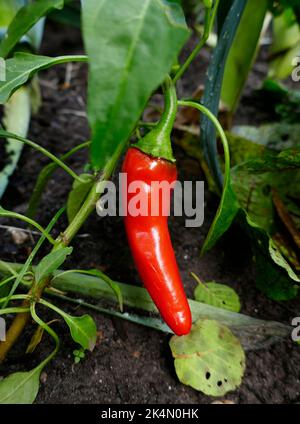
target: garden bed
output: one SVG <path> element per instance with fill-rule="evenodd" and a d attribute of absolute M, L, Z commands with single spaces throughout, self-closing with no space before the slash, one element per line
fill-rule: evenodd
<path fill-rule="evenodd" d="M 180 383 L 176 376 L 168 342 L 168 335 L 114 318 L 92 313 L 98 328 L 98 341 L 94 352 L 86 354 L 86 359 L 75 366 L 73 356 L 74 344 L 62 321 L 58 325 L 63 345 L 55 359 L 41 375 L 42 382 L 36 403 L 209 403 L 214 400 Z M 205 223 L 201 228 L 184 228 L 184 218 L 170 218 L 170 228 L 179 265 L 188 295 L 192 297 L 195 284 L 188 272 L 193 271 L 205 281 L 215 280 L 233 287 L 243 300 L 241 312 L 259 318 L 289 323 L 293 317 L 299 316 L 300 299 L 283 303 L 271 301 L 255 288 L 251 254 L 249 244 L 241 230 L 235 225 L 212 250 L 200 258 L 200 249 L 214 216 L 219 199 L 206 190 Z M 87 76 L 87 67 L 83 64 L 75 64 L 67 69 L 64 65 L 44 72 L 40 75 L 43 101 L 40 111 L 32 119 L 29 137 L 58 155 L 62 155 L 72 147 L 88 139 L 89 133 L 85 112 Z M 241 387 L 223 398 L 237 403 L 300 403 L 300 350 L 288 339 L 266 349 L 247 353 L 246 372 Z M 75 251 L 65 265 L 70 268 L 100 268 L 115 280 L 131 284 L 140 284 L 129 250 L 121 217 L 100 218 L 94 213 L 83 227 L 73 243 Z M 24 212 L 39 172 L 48 161 L 39 154 L 26 147 L 26 154 L 22 157 L 1 204 L 10 210 Z M 271 118 L 263 105 L 263 99 L 253 91 L 265 73 L 265 55 L 262 54 L 251 75 L 237 115 L 237 123 L 259 124 Z M 47 24 L 42 53 L 50 55 L 83 53 L 79 31 L 72 29 L 67 30 L 55 24 Z M 71 179 L 58 169 L 47 187 L 36 219 L 45 226 L 59 207 L 63 206 L 71 184 Z M 5 372 L 20 370 L 19 363 L 28 369 L 49 350 L 49 345 L 42 343 L 31 357 L 23 353 L 30 336 L 30 326 L 17 348 L 12 351 L 5 366 Z M 16 244 L 11 234 L 4 228 L 0 228 L 1 246 L 1 259 L 9 261 L 24 262 L 34 243 L 29 238 L 20 245 Z M 178 146 L 175 151 L 181 180 L 205 178 L 197 161 L 186 155 Z M 193 83 L 194 76 L 201 74 L 204 83 L 204 74 L 209 53 L 205 49 L 197 62 L 186 74 L 182 89 L 183 93 L 189 94 L 196 88 Z M 69 160 L 70 165 L 76 172 L 82 172 L 84 163 L 88 160 L 84 153 L 79 152 Z M 85 309 L 64 304 L 69 313 L 83 314 Z M 62 230 L 66 223 L 61 219 L 60 224 Z M 1 224 L 9 223 L 1 218 Z M 40 251 L 40 257 L 47 252 Z"/>

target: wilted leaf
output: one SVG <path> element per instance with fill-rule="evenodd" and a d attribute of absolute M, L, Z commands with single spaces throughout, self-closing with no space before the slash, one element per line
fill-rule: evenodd
<path fill-rule="evenodd" d="M 194 388 L 209 396 L 221 396 L 237 388 L 241 384 L 243 375 L 245 370 L 245 355 L 240 343 L 227 327 L 215 321 L 205 319 L 195 323 L 192 328 L 190 334 L 181 337 L 173 336 L 170 342 L 170 345 L 175 362 L 175 369 L 178 377 L 181 382 Z"/>

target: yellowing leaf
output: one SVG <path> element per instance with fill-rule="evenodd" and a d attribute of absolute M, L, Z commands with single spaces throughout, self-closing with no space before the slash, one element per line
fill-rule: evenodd
<path fill-rule="evenodd" d="M 194 388 L 209 396 L 222 396 L 238 387 L 241 383 L 245 368 L 245 355 L 242 347 L 239 341 L 232 333 L 229 328 L 221 324 L 216 321 L 204 319 L 196 322 L 193 326 L 191 331 L 188 335 L 179 337 L 174 335 L 170 341 L 170 345 L 175 362 L 175 369 L 178 377 L 181 382 Z"/>

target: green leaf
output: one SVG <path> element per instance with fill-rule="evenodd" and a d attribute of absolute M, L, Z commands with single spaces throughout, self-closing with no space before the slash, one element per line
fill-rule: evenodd
<path fill-rule="evenodd" d="M 92 129 L 93 141 L 91 152 L 93 165 L 96 169 L 101 169 L 118 147 L 125 143 L 133 131 L 137 121 L 142 113 L 151 94 L 164 80 L 171 68 L 189 35 L 182 10 L 179 5 L 163 0 L 129 0 L 120 2 L 115 0 L 82 0 L 83 32 L 86 50 L 90 60 L 88 107 L 89 122 Z M 159 40 L 158 44 L 152 40 Z"/>
<path fill-rule="evenodd" d="M 0 104 L 4 104 L 9 98 L 15 90 L 25 83 L 34 75 L 41 70 L 56 65 L 71 62 L 87 62 L 87 56 L 61 56 L 54 58 L 24 53 L 16 53 L 13 58 L 6 60 L 6 81 L 0 81 Z"/>
<path fill-rule="evenodd" d="M 245 355 L 242 347 L 239 341 L 227 327 L 215 321 L 205 319 L 195 323 L 192 328 L 190 334 L 181 337 L 173 336 L 170 342 L 170 345 L 175 362 L 175 368 L 177 376 L 182 383 L 190 386 L 210 396 L 222 396 L 240 386 L 245 369 Z"/>
<path fill-rule="evenodd" d="M 44 332 L 44 328 L 40 326 L 38 326 L 31 339 L 28 345 L 26 350 L 26 354 L 30 354 L 34 352 L 37 346 L 41 343 L 43 336 Z"/>
<path fill-rule="evenodd" d="M 65 247 L 52 252 L 43 258 L 36 268 L 35 271 L 35 279 L 37 284 L 44 279 L 48 277 L 62 265 L 65 261 L 68 255 L 72 253 L 73 247 Z"/>
<path fill-rule="evenodd" d="M 201 302 L 214 306 L 235 312 L 239 312 L 241 307 L 239 297 L 235 291 L 230 287 L 223 284 L 219 284 L 215 282 L 206 282 L 204 283 L 197 279 L 198 285 L 194 292 L 195 300 Z"/>
<path fill-rule="evenodd" d="M 272 239 L 268 233 L 254 222 L 250 218 L 244 210 L 240 210 L 238 218 L 240 223 L 249 236 L 251 240 L 255 256 L 256 272 L 256 282 L 258 286 L 266 295 L 275 300 L 289 300 L 297 296 L 299 289 L 295 284 L 300 282 L 300 280 L 291 267 L 284 258 L 280 251 L 275 245 Z"/>
<path fill-rule="evenodd" d="M 189 302 L 194 322 L 200 319 L 206 318 L 216 320 L 230 327 L 236 336 L 238 336 L 246 349 L 261 348 L 267 346 L 271 343 L 279 340 L 283 337 L 289 337 L 291 332 L 290 327 L 277 322 L 259 320 L 242 314 L 238 314 L 227 310 L 218 308 L 189 299 Z M 106 299 L 114 303 L 116 302 L 116 298 L 115 294 L 107 284 L 105 280 L 92 276 L 75 273 L 65 273 L 53 279 L 53 287 L 58 290 L 92 298 L 100 300 Z M 115 282 L 121 291 L 124 304 L 130 307 L 144 310 L 148 312 L 157 313 L 157 309 L 146 289 L 123 283 Z M 149 324 L 149 320 L 145 323 L 145 317 L 141 317 L 139 323 L 145 325 L 165 331 L 170 332 L 167 326 L 163 326 L 162 322 L 155 320 Z M 121 318 L 130 320 L 130 314 L 127 313 L 123 314 L 116 312 Z M 134 322 L 138 322 L 135 318 Z"/>
<path fill-rule="evenodd" d="M 0 381 L 0 404 L 32 404 L 36 397 L 39 389 L 40 375 L 43 368 L 40 364 L 39 366 L 30 371 L 26 372 L 20 372 L 14 373 L 5 378 Z"/>
<path fill-rule="evenodd" d="M 287 13 L 284 13 L 279 16 L 275 17 L 273 21 L 273 37 L 272 44 L 270 48 L 270 53 L 272 56 L 277 55 L 293 48 L 296 43 L 300 40 L 300 29 L 297 23 L 292 21 L 287 17 Z"/>
<path fill-rule="evenodd" d="M 97 330 L 96 325 L 94 321 L 90 315 L 84 315 L 80 317 L 74 317 L 64 313 L 62 315 L 70 330 L 71 336 L 74 341 L 82 346 L 82 348 L 87 349 L 93 352 L 96 342 L 97 334 Z"/>
<path fill-rule="evenodd" d="M 93 185 L 93 177 L 89 174 L 83 174 L 79 176 L 84 182 L 76 180 L 74 181 L 72 189 L 69 194 L 67 204 L 67 214 L 69 222 L 72 222 L 77 213 L 84 202 L 89 192 Z"/>
<path fill-rule="evenodd" d="M 26 87 L 21 87 L 9 100 L 5 105 L 3 122 L 7 131 L 14 133 L 22 137 L 26 137 L 30 121 L 31 113 L 31 106 L 29 89 Z M 3 195 L 7 187 L 10 178 L 16 168 L 23 149 L 23 144 L 11 139 L 8 139 L 5 146 L 6 152 L 9 159 L 8 162 L 0 172 L 0 200 Z"/>
<path fill-rule="evenodd" d="M 239 204 L 235 193 L 232 188 L 230 178 L 224 188 L 223 194 L 219 208 L 202 248 L 202 254 L 203 254 L 213 247 L 218 240 L 230 227 L 235 217 L 239 210 Z"/>
<path fill-rule="evenodd" d="M 271 62 L 269 68 L 269 72 L 268 77 L 279 80 L 283 80 L 289 77 L 292 73 L 295 67 L 294 59 L 300 56 L 300 41 L 294 45 L 294 47 L 280 55 L 275 57 Z"/>
<path fill-rule="evenodd" d="M 25 0 L 0 0 L 0 31 L 5 30 L 6 30 L 9 25 L 13 19 L 19 9 L 25 4 Z"/>
<path fill-rule="evenodd" d="M 15 46 L 19 42 L 23 35 L 27 33 L 39 20 L 52 10 L 62 8 L 64 4 L 64 0 L 36 0 L 29 3 L 18 11 L 14 18 L 10 24 L 5 37 L 0 44 L 0 57 L 7 57 L 9 53 Z"/>
<path fill-rule="evenodd" d="M 216 116 L 218 115 L 221 93 L 223 79 L 226 62 L 229 52 L 239 25 L 241 17 L 248 0 L 234 0 L 234 1 L 224 22 L 217 46 L 213 53 L 208 71 L 207 80 L 205 84 L 205 90 L 202 101 L 202 104 L 206 107 Z M 219 162 L 219 158 L 217 150 L 216 135 L 215 127 L 208 117 L 202 115 L 200 124 L 201 130 L 201 143 L 206 160 L 212 173 L 216 180 L 217 184 L 221 187 L 223 183 L 223 178 Z"/>
<path fill-rule="evenodd" d="M 292 125 L 287 123 L 276 123 L 270 124 L 263 125 L 259 127 L 247 126 L 238 126 L 233 128 L 233 133 L 248 140 L 260 145 L 264 146 L 269 149 L 280 152 L 283 150 L 291 148 L 299 145 L 300 124 L 296 124 Z"/>
<path fill-rule="evenodd" d="M 225 69 L 221 96 L 223 101 L 226 105 L 230 112 L 234 112 L 236 108 L 243 89 L 247 80 L 250 71 L 257 54 L 261 35 L 265 18 L 268 8 L 269 0 L 252 0 L 248 1 L 228 56 Z"/>

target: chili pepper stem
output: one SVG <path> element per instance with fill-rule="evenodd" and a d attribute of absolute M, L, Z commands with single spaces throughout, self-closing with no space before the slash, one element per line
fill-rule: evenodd
<path fill-rule="evenodd" d="M 151 156 L 165 159 L 171 162 L 175 162 L 175 159 L 173 155 L 171 141 L 170 137 L 176 117 L 177 109 L 177 95 L 175 86 L 169 76 L 164 85 L 164 98 L 165 104 L 163 113 L 160 120 L 150 132 L 135 145 L 138 149 Z"/>

